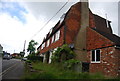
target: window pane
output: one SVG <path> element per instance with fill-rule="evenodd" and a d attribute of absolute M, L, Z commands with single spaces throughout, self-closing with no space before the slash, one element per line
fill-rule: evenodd
<path fill-rule="evenodd" d="M 60 29 L 58 32 L 58 40 L 60 37 Z"/>
<path fill-rule="evenodd" d="M 55 41 L 59 40 L 60 34 L 60 30 L 56 32 L 55 37 Z"/>
<path fill-rule="evenodd" d="M 54 41 L 54 34 L 52 38 L 52 44 Z"/>
<path fill-rule="evenodd" d="M 47 42 L 47 48 L 49 45 L 49 39 Z"/>
<path fill-rule="evenodd" d="M 95 61 L 95 51 L 93 49 L 92 54 L 92 61 Z"/>
<path fill-rule="evenodd" d="M 57 36 L 57 32 L 55 35 L 55 41 L 57 41 L 58 37 Z"/>
<path fill-rule="evenodd" d="M 100 50 L 96 50 L 96 61 L 100 61 Z"/>

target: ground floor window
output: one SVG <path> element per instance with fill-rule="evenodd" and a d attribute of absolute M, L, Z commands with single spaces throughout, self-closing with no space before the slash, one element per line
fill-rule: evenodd
<path fill-rule="evenodd" d="M 100 50 L 98 49 L 96 50 L 92 50 L 92 53 L 91 58 L 92 56 L 91 62 L 94 63 L 100 63 Z"/>

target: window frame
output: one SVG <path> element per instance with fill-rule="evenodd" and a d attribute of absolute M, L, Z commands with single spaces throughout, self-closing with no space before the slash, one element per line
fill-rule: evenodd
<path fill-rule="evenodd" d="M 55 39 L 55 36 L 53 34 L 52 38 L 51 43 L 54 43 Z"/>
<path fill-rule="evenodd" d="M 41 51 L 43 48 L 43 43 L 41 46 Z"/>
<path fill-rule="evenodd" d="M 58 41 L 60 38 L 60 30 L 58 30 L 55 35 L 55 41 Z"/>
<path fill-rule="evenodd" d="M 44 49 L 45 45 L 45 41 L 41 46 L 41 50 Z"/>
<path fill-rule="evenodd" d="M 48 38 L 46 47 L 49 47 L 50 43 L 50 40 Z"/>
<path fill-rule="evenodd" d="M 91 63 L 101 63 L 101 51 L 102 50 L 98 49 L 95 50 L 92 50 L 91 53 Z M 98 50 L 100 51 L 100 58 L 99 56 L 100 60 L 100 61 L 97 61 L 97 52 L 96 54 L 97 51 Z M 92 52 L 94 51 L 95 55 L 95 57 L 94 55 L 95 59 L 94 57 L 95 61 L 92 61 Z"/>

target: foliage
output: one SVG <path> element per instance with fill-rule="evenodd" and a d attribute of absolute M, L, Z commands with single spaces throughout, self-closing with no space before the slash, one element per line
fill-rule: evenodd
<path fill-rule="evenodd" d="M 43 58 L 41 57 L 36 55 L 36 53 L 33 53 L 27 56 L 28 60 L 33 61 L 41 60 Z"/>
<path fill-rule="evenodd" d="M 62 60 L 63 61 L 68 60 L 74 58 L 75 57 L 75 53 L 67 46 L 69 45 L 64 44 L 66 45 L 64 45 L 60 48 L 61 47 L 57 48 L 58 49 L 54 52 L 53 53 L 52 58 L 51 58 L 53 63 L 56 62 L 61 62 L 61 58 Z M 63 56 L 63 57 L 62 58 L 62 56 Z M 63 60 L 63 58 L 64 58 L 64 59 Z"/>
<path fill-rule="evenodd" d="M 31 72 L 29 71 L 25 72 L 24 80 L 25 79 L 104 79 L 104 77 L 103 76 L 99 74 L 95 74 L 83 73 L 78 73 L 68 70 L 63 69 L 65 68 L 59 67 L 62 65 L 58 64 L 46 64 L 39 62 L 34 62 L 33 64 L 32 62 L 33 69 L 37 70 L 35 72 Z"/>
<path fill-rule="evenodd" d="M 33 40 L 32 39 L 29 43 L 27 51 L 29 52 L 29 54 L 35 53 L 36 48 L 35 47 L 38 43 Z"/>
<path fill-rule="evenodd" d="M 25 53 L 24 52 L 20 52 L 21 57 L 24 57 Z"/>
<path fill-rule="evenodd" d="M 59 62 L 60 63 L 61 62 L 64 68 L 67 69 L 74 70 L 75 66 L 75 64 L 80 63 L 80 61 L 73 59 L 75 57 L 75 53 L 68 47 L 69 46 L 65 44 L 65 46 L 64 44 L 61 48 L 59 47 L 53 54 L 52 59 L 52 63 L 58 63 Z"/>
<path fill-rule="evenodd" d="M 73 59 L 71 59 L 64 62 L 64 68 L 68 69 L 72 69 L 76 63 L 77 64 L 81 62 L 80 61 Z"/>
<path fill-rule="evenodd" d="M 15 59 L 19 59 L 23 58 L 18 56 L 16 57 L 15 58 Z"/>
<path fill-rule="evenodd" d="M 32 61 L 30 60 L 26 60 L 26 63 L 32 63 Z"/>

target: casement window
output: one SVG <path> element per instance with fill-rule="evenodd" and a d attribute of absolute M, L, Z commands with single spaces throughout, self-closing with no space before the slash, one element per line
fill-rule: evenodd
<path fill-rule="evenodd" d="M 60 18 L 60 23 L 64 20 L 65 16 L 65 12 Z"/>
<path fill-rule="evenodd" d="M 60 36 L 60 29 L 57 33 L 56 31 L 55 37 L 55 41 L 59 40 Z"/>
<path fill-rule="evenodd" d="M 49 46 L 50 42 L 49 38 L 47 42 L 47 48 Z"/>
<path fill-rule="evenodd" d="M 42 50 L 45 46 L 45 43 L 43 43 L 41 47 Z"/>
<path fill-rule="evenodd" d="M 45 43 L 43 43 L 43 49 L 45 47 Z"/>
<path fill-rule="evenodd" d="M 55 42 L 54 41 L 54 36 L 53 34 L 51 43 Z"/>
<path fill-rule="evenodd" d="M 41 49 L 43 49 L 43 43 L 41 46 Z"/>
<path fill-rule="evenodd" d="M 92 56 L 91 62 L 94 63 L 100 63 L 100 50 L 92 50 L 92 53 L 91 58 Z"/>

